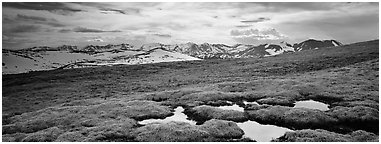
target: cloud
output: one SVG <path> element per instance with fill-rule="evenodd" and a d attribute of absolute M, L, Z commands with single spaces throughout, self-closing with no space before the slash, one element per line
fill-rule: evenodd
<path fill-rule="evenodd" d="M 67 33 L 73 31 L 69 29 L 61 29 L 57 32 L 63 33 Z"/>
<path fill-rule="evenodd" d="M 245 28 L 253 26 L 254 25 L 237 25 L 234 27 L 241 28 Z"/>
<path fill-rule="evenodd" d="M 151 34 L 155 36 L 168 38 L 173 37 L 171 35 L 167 34 Z"/>
<path fill-rule="evenodd" d="M 43 10 L 56 13 L 63 14 L 67 13 L 68 12 L 80 12 L 83 10 L 71 8 L 65 4 L 67 3 L 51 2 L 3 2 L 3 7 L 7 7 L 19 9 L 34 10 Z"/>
<path fill-rule="evenodd" d="M 266 42 L 266 43 L 278 41 L 283 40 L 287 38 L 288 37 L 280 33 L 276 30 L 272 28 L 273 29 L 255 29 L 237 30 L 232 30 L 230 34 L 234 40 L 238 41 L 237 42 L 249 44 L 257 43 L 261 43 Z"/>
<path fill-rule="evenodd" d="M 41 30 L 41 26 L 33 25 L 19 25 L 17 26 L 16 26 L 10 29 L 6 30 L 6 33 L 22 33 L 33 32 L 37 32 Z"/>
<path fill-rule="evenodd" d="M 75 28 L 73 30 L 74 32 L 87 33 L 96 33 L 111 32 L 122 32 L 119 30 L 106 31 L 104 30 L 95 29 L 80 27 Z"/>
<path fill-rule="evenodd" d="M 107 14 L 111 12 L 116 13 L 125 14 L 127 13 L 122 10 L 115 9 L 109 8 L 101 8 L 100 11 L 101 9 L 101 13 Z"/>
<path fill-rule="evenodd" d="M 140 14 L 140 8 L 136 8 L 135 5 L 140 3 L 127 3 L 127 5 L 126 4 L 124 3 L 107 3 L 89 2 L 74 2 L 74 4 L 82 5 L 83 6 L 92 7 L 97 9 L 101 11 L 101 13 L 106 14 L 126 14 L 124 15 L 133 14 Z M 148 3 L 143 3 L 149 5 L 151 5 Z M 130 6 L 128 6 L 128 5 L 132 5 Z M 117 8 L 120 7 L 122 8 Z"/>
<path fill-rule="evenodd" d="M 25 21 L 32 22 L 34 24 L 41 24 L 48 25 L 54 27 L 64 27 L 65 25 L 57 21 L 56 19 L 50 18 L 49 19 L 47 18 L 36 16 L 31 16 L 19 14 L 18 13 L 15 20 L 20 21 Z"/>
<path fill-rule="evenodd" d="M 25 15 L 17 14 L 16 19 L 22 20 L 26 20 L 41 21 L 47 21 L 48 19 L 43 17 L 33 16 L 29 16 Z"/>
<path fill-rule="evenodd" d="M 103 42 L 105 41 L 100 38 L 93 38 L 95 39 L 90 39 L 86 41 L 88 42 Z"/>
<path fill-rule="evenodd" d="M 271 18 L 261 17 L 256 19 L 250 20 L 243 20 L 239 22 L 246 23 L 256 23 L 260 22 L 269 21 L 270 19 Z"/>

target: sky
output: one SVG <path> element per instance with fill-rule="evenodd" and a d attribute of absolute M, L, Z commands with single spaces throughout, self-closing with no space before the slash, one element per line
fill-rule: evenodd
<path fill-rule="evenodd" d="M 267 43 L 277 43 L 283 41 L 293 44 L 312 38 L 321 40 L 326 39 L 334 39 L 345 44 L 369 40 L 378 39 L 379 25 L 379 3 L 349 3 L 345 2 L 327 3 L 273 2 L 269 3 L 249 2 L 228 3 L 224 2 L 194 3 L 177 2 L 148 3 L 119 2 L 109 3 L 71 3 L 67 2 L 55 3 L 10 3 L 2 2 L 2 40 L 3 48 L 14 49 L 19 49 L 37 46 L 46 46 L 75 45 L 80 46 L 128 43 L 137 46 L 147 43 L 155 43 L 172 44 L 192 42 L 197 43 L 218 43 L 232 45 L 240 43 L 256 45 Z"/>

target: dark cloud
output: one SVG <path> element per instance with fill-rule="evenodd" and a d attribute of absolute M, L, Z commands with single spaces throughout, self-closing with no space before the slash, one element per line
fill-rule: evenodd
<path fill-rule="evenodd" d="M 155 36 L 168 38 L 173 37 L 171 35 L 167 34 L 152 34 Z"/>
<path fill-rule="evenodd" d="M 57 32 L 63 33 L 67 33 L 73 31 L 69 29 L 62 29 Z"/>
<path fill-rule="evenodd" d="M 108 12 L 113 12 L 123 14 L 140 14 L 140 10 L 139 8 L 131 7 L 127 7 L 123 9 L 116 9 L 112 7 L 115 7 L 114 3 L 105 3 L 87 2 L 75 2 L 75 4 L 77 4 L 85 6 L 93 7 L 98 9 L 102 12 L 100 13 L 108 14 Z M 152 3 L 143 3 L 143 4 L 152 5 Z M 158 4 L 159 3 L 154 3 L 154 5 Z M 133 3 L 136 4 L 138 3 Z"/>
<path fill-rule="evenodd" d="M 47 21 L 47 18 L 40 17 L 36 16 L 29 16 L 25 15 L 17 14 L 16 19 L 24 20 L 28 20 L 41 21 Z"/>
<path fill-rule="evenodd" d="M 245 28 L 253 26 L 251 25 L 237 25 L 234 27 L 241 28 Z"/>
<path fill-rule="evenodd" d="M 41 26 L 33 25 L 19 25 L 17 26 L 16 26 L 7 30 L 5 30 L 5 33 L 21 33 L 32 32 L 36 32 L 41 31 Z"/>
<path fill-rule="evenodd" d="M 37 10 L 44 10 L 52 12 L 57 12 L 63 14 L 65 14 L 65 12 L 79 12 L 83 11 L 79 9 L 75 9 L 68 6 L 64 3 L 54 2 L 3 2 L 3 7 L 9 7 L 18 9 Z M 61 13 L 62 12 L 64 13 Z"/>
<path fill-rule="evenodd" d="M 251 20 L 243 20 L 240 22 L 245 23 L 256 23 L 261 22 L 268 21 L 271 19 L 269 18 L 263 17 L 259 17 L 259 18 Z"/>
<path fill-rule="evenodd" d="M 111 32 L 122 32 L 119 30 L 106 31 L 104 30 L 95 29 L 80 27 L 75 28 L 73 30 L 74 32 L 87 33 L 96 33 Z"/>

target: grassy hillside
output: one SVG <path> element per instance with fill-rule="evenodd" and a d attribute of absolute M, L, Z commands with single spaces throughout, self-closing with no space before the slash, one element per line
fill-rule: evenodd
<path fill-rule="evenodd" d="M 150 109 L 160 109 L 164 117 L 168 115 L 167 105 L 172 109 L 176 106 L 180 105 L 186 108 L 186 112 L 194 119 L 202 121 L 227 117 L 234 121 L 234 116 L 225 116 L 233 113 L 219 111 L 220 115 L 206 111 L 197 111 L 201 105 L 217 105 L 223 100 L 229 100 L 241 105 L 242 100 L 255 101 L 272 101 L 268 107 L 247 107 L 245 113 L 239 115 L 239 119 L 255 120 L 259 122 L 284 126 L 295 130 L 306 129 L 323 129 L 337 133 L 346 134 L 361 130 L 378 134 L 379 80 L 378 75 L 379 67 L 379 41 L 375 40 L 336 47 L 318 49 L 280 55 L 273 57 L 246 59 L 207 60 L 137 65 L 124 65 L 77 69 L 59 70 L 10 75 L 3 75 L 2 97 L 3 119 L 3 136 L 15 141 L 47 131 L 54 127 L 59 129 L 61 135 L 79 137 L 84 139 L 97 137 L 89 134 L 82 136 L 74 132 L 83 132 L 95 127 L 102 129 L 102 133 L 106 129 L 113 130 L 113 128 L 105 128 L 104 121 L 110 121 L 114 124 L 121 124 L 119 118 L 124 117 L 128 119 L 128 126 L 131 130 L 141 128 L 135 121 L 146 118 L 155 117 L 161 117 L 139 109 L 144 115 L 133 114 L 134 109 L 117 108 L 113 109 L 100 107 L 101 104 L 109 107 L 118 103 L 131 107 L 129 102 L 139 102 L 152 103 Z M 59 120 L 55 117 L 51 117 L 54 122 L 27 132 L 20 126 L 26 123 L 32 127 L 42 122 L 31 123 L 21 119 L 34 119 L 30 115 L 41 115 L 45 116 L 53 113 L 61 117 L 63 113 L 74 110 L 80 113 L 73 117 L 87 117 L 76 121 L 69 121 L 61 122 L 62 119 L 71 119 L 66 117 Z M 311 99 L 329 104 L 330 110 L 324 112 L 306 109 L 291 109 L 286 106 L 292 106 L 295 101 Z M 133 141 L 143 139 L 141 134 L 137 140 L 134 132 L 127 132 L 123 131 L 95 140 L 100 141 Z M 89 116 L 87 110 L 98 107 L 106 113 L 112 113 L 113 116 L 105 118 L 102 114 Z M 220 138 L 216 138 L 203 131 L 198 132 L 207 139 L 198 141 L 225 141 Z M 90 128 L 77 123 L 96 119 L 94 126 Z M 200 129 L 187 126 L 187 128 L 197 131 Z M 131 115 L 122 114 L 127 110 Z M 56 140 L 59 134 L 51 139 Z"/>

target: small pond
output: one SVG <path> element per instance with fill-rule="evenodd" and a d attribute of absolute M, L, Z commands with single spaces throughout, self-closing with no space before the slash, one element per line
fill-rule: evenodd
<path fill-rule="evenodd" d="M 295 104 L 294 108 L 299 108 L 304 107 L 302 108 L 316 109 L 320 110 L 325 111 L 329 110 L 328 106 L 330 105 L 320 102 L 319 102 L 312 100 L 306 100 L 304 101 L 299 101 L 295 102 Z"/>
<path fill-rule="evenodd" d="M 281 136 L 286 132 L 289 131 L 293 131 L 291 130 L 286 128 L 280 127 L 273 125 L 263 125 L 258 123 L 254 121 L 248 121 L 244 122 L 236 123 L 244 132 L 245 134 L 244 136 L 260 142 L 269 142 L 273 139 L 277 138 Z M 192 120 L 186 119 L 189 117 L 183 113 L 184 109 L 184 108 L 180 106 L 174 109 L 175 110 L 174 115 L 171 116 L 164 119 L 150 119 L 144 120 L 139 122 L 139 124 L 143 124 L 143 125 L 151 123 L 167 123 L 171 121 L 177 121 L 186 122 L 196 126 L 196 122 Z M 217 108 L 219 108 L 229 110 L 233 110 L 244 111 L 244 109 L 235 104 L 231 106 L 221 106 Z"/>
<path fill-rule="evenodd" d="M 237 124 L 245 133 L 244 137 L 248 137 L 259 142 L 269 142 L 273 139 L 274 139 L 278 138 L 282 136 L 288 131 L 293 131 L 291 130 L 283 127 L 279 127 L 274 125 L 263 125 L 258 123 L 254 121 L 248 121 L 241 123 L 237 123 Z"/>
<path fill-rule="evenodd" d="M 251 104 L 260 105 L 260 104 L 254 101 L 254 102 L 243 101 L 244 104 L 246 105 Z"/>
<path fill-rule="evenodd" d="M 236 104 L 235 104 L 231 106 L 219 106 L 218 108 L 226 110 L 235 110 L 239 111 L 244 112 L 244 108 L 241 107 Z"/>
<path fill-rule="evenodd" d="M 190 120 L 186 119 L 188 118 L 186 114 L 185 116 L 184 112 L 183 114 L 184 108 L 180 106 L 180 107 L 175 108 L 174 111 L 175 109 L 174 115 L 170 116 L 171 117 L 167 117 L 164 119 L 149 119 L 138 122 L 140 123 L 138 124 L 158 123 L 166 123 L 172 121 L 178 121 L 185 122 L 196 125 L 196 122 L 192 120 Z"/>

